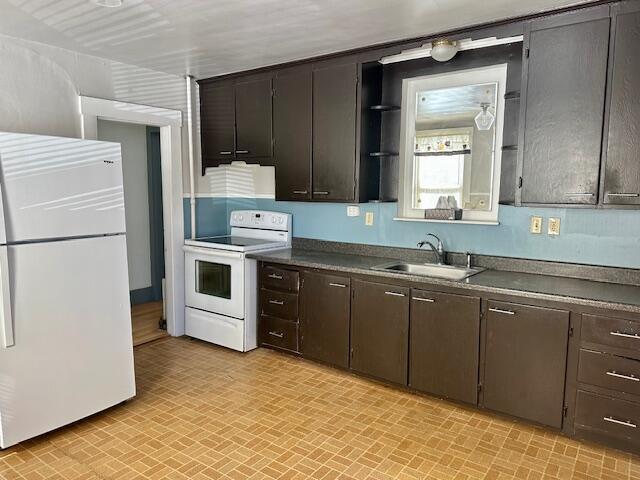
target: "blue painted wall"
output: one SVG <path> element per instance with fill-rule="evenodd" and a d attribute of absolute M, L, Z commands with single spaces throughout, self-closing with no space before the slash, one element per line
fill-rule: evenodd
<path fill-rule="evenodd" d="M 414 248 L 426 233 L 434 233 L 442 239 L 447 250 L 493 255 L 588 264 L 640 268 L 640 211 L 628 210 L 610 210 L 535 208 L 500 206 L 499 226 L 463 225 L 393 221 L 398 207 L 395 203 L 361 203 L 361 217 L 346 217 L 346 204 L 330 204 L 295 202 L 279 202 L 269 199 L 241 198 L 202 198 L 197 201 L 198 236 L 226 234 L 229 212 L 239 209 L 260 209 L 293 213 L 293 235 L 299 237 L 338 241 Z M 528 234 L 530 215 L 561 218 L 561 235 L 557 237 Z M 364 214 L 368 211 L 374 212 L 374 226 L 364 226 Z M 185 200 L 185 231 L 189 232 L 188 200 Z M 546 219 L 543 227 L 546 232 Z"/>

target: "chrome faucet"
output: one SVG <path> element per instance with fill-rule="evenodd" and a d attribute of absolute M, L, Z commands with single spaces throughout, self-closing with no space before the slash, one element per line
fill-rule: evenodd
<path fill-rule="evenodd" d="M 446 253 L 444 250 L 443 244 L 441 240 L 434 234 L 430 233 L 425 236 L 428 237 L 434 237 L 437 241 L 437 246 L 434 246 L 434 244 L 426 239 L 417 243 L 417 247 L 421 248 L 425 245 L 429 246 L 436 256 L 437 264 L 441 265 L 445 265 L 445 257 Z"/>

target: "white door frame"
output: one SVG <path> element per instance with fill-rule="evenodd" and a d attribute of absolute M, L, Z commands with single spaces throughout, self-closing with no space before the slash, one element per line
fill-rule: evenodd
<path fill-rule="evenodd" d="M 85 139 L 97 140 L 97 131 L 98 119 L 160 127 L 162 183 L 165 275 L 165 307 L 168 333 L 173 336 L 184 336 L 184 256 L 182 250 L 184 238 L 182 167 L 182 115 L 181 111 L 90 97 L 80 96 L 80 105 L 82 136 Z"/>

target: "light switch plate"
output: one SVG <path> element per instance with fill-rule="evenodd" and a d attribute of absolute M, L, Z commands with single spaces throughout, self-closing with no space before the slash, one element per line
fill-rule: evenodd
<path fill-rule="evenodd" d="M 550 217 L 548 220 L 548 235 L 553 235 L 555 236 L 560 235 L 560 218 L 556 218 Z"/>
<path fill-rule="evenodd" d="M 535 234 L 540 234 L 542 230 L 542 226 L 543 218 L 539 216 L 531 216 L 530 219 L 530 233 Z"/>
<path fill-rule="evenodd" d="M 351 205 L 347 206 L 347 216 L 350 217 L 358 217 L 360 214 L 360 207 L 357 205 Z"/>
<path fill-rule="evenodd" d="M 372 226 L 374 221 L 374 216 L 373 212 L 366 212 L 365 217 L 365 225 L 368 226 Z"/>

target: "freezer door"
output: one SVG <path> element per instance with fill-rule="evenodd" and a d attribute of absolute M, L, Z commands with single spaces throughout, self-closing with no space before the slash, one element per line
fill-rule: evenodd
<path fill-rule="evenodd" d="M 12 243 L 32 240 L 75 237 L 125 232 L 124 203 L 120 145 L 115 143 L 92 141 L 70 138 L 41 136 L 0 132 L 0 185 L 3 203 L 1 213 L 5 218 L 0 224 L 0 243 Z M 2 241 L 2 225 L 5 229 L 6 241 Z"/>
<path fill-rule="evenodd" d="M 135 395 L 135 390 L 125 235 L 21 245 L 8 247 L 10 289 L 13 303 L 14 346 L 0 347 L 0 447 L 4 448 L 83 418 L 117 404 Z"/>

